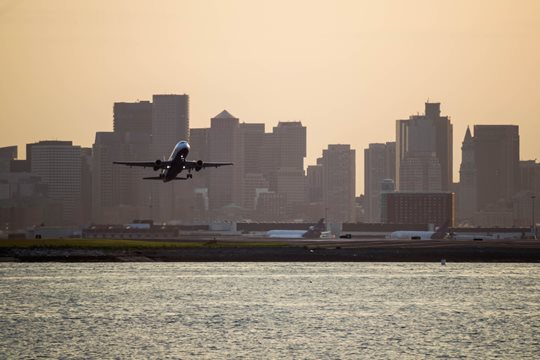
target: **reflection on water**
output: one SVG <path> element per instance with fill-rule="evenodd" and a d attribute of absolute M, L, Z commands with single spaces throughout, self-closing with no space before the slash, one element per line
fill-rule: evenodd
<path fill-rule="evenodd" d="M 44 264 L 0 264 L 0 358 L 34 358 L 40 355 L 46 358 L 270 358 L 436 358 L 534 358 L 540 354 L 540 278 L 538 264 L 423 264 L 315 263 L 184 263 L 76 264 L 48 263 Z"/>

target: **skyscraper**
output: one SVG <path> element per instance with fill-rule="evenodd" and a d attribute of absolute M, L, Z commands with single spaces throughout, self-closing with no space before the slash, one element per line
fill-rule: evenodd
<path fill-rule="evenodd" d="M 152 103 L 149 101 L 139 101 L 141 102 L 130 103 L 122 102 L 114 103 L 113 110 L 113 128 L 115 133 L 140 133 L 151 134 L 152 130 Z"/>
<path fill-rule="evenodd" d="M 519 127 L 515 125 L 474 125 L 474 143 L 475 161 L 477 172 L 477 209 L 484 210 L 488 207 L 506 207 L 511 208 L 512 196 L 517 192 L 520 183 L 519 158 Z"/>
<path fill-rule="evenodd" d="M 193 161 L 209 159 L 209 145 L 208 141 L 210 128 L 191 128 L 190 131 L 190 143 L 191 147 L 189 157 Z M 192 182 L 194 189 L 200 188 L 201 189 L 208 189 L 208 181 L 209 183 L 208 171 L 204 170 L 201 171 L 195 176 L 190 181 Z"/>
<path fill-rule="evenodd" d="M 339 145 L 329 145 L 327 149 L 323 150 L 322 162 L 323 172 L 323 204 L 327 218 L 328 223 L 351 222 L 355 221 L 355 150 L 351 149 L 349 145 Z"/>
<path fill-rule="evenodd" d="M 520 188 L 518 193 L 513 198 L 513 210 L 514 218 L 513 223 L 517 225 L 530 226 L 534 229 L 533 220 L 532 208 L 540 209 L 540 163 L 537 163 L 536 160 L 527 160 L 525 161 L 520 161 Z M 536 214 L 540 213 L 538 209 L 535 215 L 535 220 L 540 218 Z"/>
<path fill-rule="evenodd" d="M 323 174 L 322 159 L 318 158 L 318 165 L 311 165 L 307 167 L 306 175 L 307 193 L 307 201 L 310 203 L 321 203 L 323 199 L 323 190 L 322 186 L 323 180 Z"/>
<path fill-rule="evenodd" d="M 262 144 L 265 133 L 265 123 L 241 123 L 239 126 L 242 133 L 242 137 L 244 144 L 244 170 L 246 174 L 258 174 L 262 173 L 261 168 L 261 154 Z"/>
<path fill-rule="evenodd" d="M 18 147 L 16 146 L 7 146 L 9 147 L 4 147 L 0 148 L 0 172 L 9 172 L 10 170 L 10 166 L 11 162 L 17 158 Z"/>
<path fill-rule="evenodd" d="M 404 191 L 422 192 L 435 191 L 441 191 L 441 167 L 439 162 L 433 153 L 416 153 L 415 155 L 407 156 L 401 161 L 400 170 L 400 188 Z"/>
<path fill-rule="evenodd" d="M 71 225 L 80 224 L 81 220 L 82 209 L 81 178 L 82 174 L 81 165 L 81 147 L 73 145 L 71 141 L 40 141 L 40 142 L 28 145 L 26 149 L 30 149 L 31 165 L 31 172 L 40 177 L 42 182 L 47 185 L 48 198 L 59 201 L 62 205 L 62 223 Z"/>
<path fill-rule="evenodd" d="M 134 103 L 115 103 L 113 107 L 114 132 L 97 132 L 93 149 L 93 169 L 92 173 L 93 181 L 93 221 L 103 223 L 111 222 L 120 223 L 125 223 L 137 218 L 151 218 L 150 206 L 151 190 L 152 183 L 141 179 L 149 174 L 150 169 L 121 167 L 112 165 L 112 161 L 133 161 L 152 158 L 151 152 L 152 104 L 148 100 Z"/>
<path fill-rule="evenodd" d="M 173 148 L 180 140 L 185 140 L 189 141 L 189 99 L 188 95 L 154 95 L 152 103 L 152 151 L 155 159 L 168 159 Z M 191 192 L 186 190 L 191 185 L 180 181 L 176 181 L 167 186 L 162 186 L 156 182 L 152 182 L 152 201 L 153 219 L 161 222 L 173 220 L 177 220 L 185 208 L 180 205 L 185 200 L 181 197 Z"/>
<path fill-rule="evenodd" d="M 239 126 L 243 143 L 244 174 L 243 179 L 243 207 L 254 211 L 256 198 L 258 194 L 258 189 L 266 189 L 267 192 L 269 187 L 267 180 L 263 176 L 261 158 L 262 145 L 265 134 L 265 124 L 261 123 L 241 123 Z"/>
<path fill-rule="evenodd" d="M 276 139 L 276 150 L 279 154 L 278 159 L 278 168 L 292 168 L 300 170 L 304 170 L 304 159 L 306 155 L 306 127 L 300 122 L 295 121 L 291 122 L 279 122 L 277 126 L 272 129 Z"/>
<path fill-rule="evenodd" d="M 457 196 L 457 218 L 460 220 L 471 220 L 474 216 L 477 206 L 476 202 L 477 192 L 477 178 L 475 157 L 474 146 L 474 142 L 469 127 L 467 127 L 466 133 L 462 145 L 462 160 L 460 168 L 460 177 L 459 190 Z"/>
<path fill-rule="evenodd" d="M 189 141 L 189 95 L 154 95 L 152 105 L 152 142 L 154 154 L 157 158 L 162 159 L 163 157 L 168 158 L 173 147 L 181 140 L 185 140 Z"/>
<path fill-rule="evenodd" d="M 411 115 L 408 120 L 396 120 L 396 186 L 401 191 L 448 191 L 452 183 L 453 155 L 452 139 L 453 135 L 453 128 L 448 117 L 440 117 L 440 103 L 425 103 L 425 115 Z"/>
<path fill-rule="evenodd" d="M 240 207 L 243 203 L 243 195 L 244 155 L 242 135 L 239 125 L 239 119 L 230 114 L 228 111 L 224 110 L 219 114 L 212 118 L 208 141 L 209 141 L 209 157 L 210 161 L 222 162 L 234 162 L 233 166 L 221 168 L 219 174 L 220 175 L 212 176 L 213 169 L 208 169 L 210 178 L 209 185 L 209 192 L 210 208 L 214 210 L 219 210 L 225 206 L 233 204 Z"/>
<path fill-rule="evenodd" d="M 275 157 L 273 165 L 276 167 L 270 172 L 270 188 L 278 193 L 283 195 L 287 205 L 287 211 L 289 216 L 296 216 L 301 212 L 300 209 L 305 203 L 306 195 L 305 186 L 306 182 L 304 168 L 304 159 L 306 155 L 306 127 L 301 122 L 295 121 L 289 122 L 279 122 L 277 126 L 273 128 L 273 149 L 271 152 Z"/>
<path fill-rule="evenodd" d="M 385 144 L 369 144 L 368 148 L 364 150 L 364 172 L 365 182 L 364 182 L 366 220 L 368 222 L 381 222 L 381 199 L 380 195 L 382 190 L 383 180 L 388 179 L 395 180 L 395 172 L 396 146 L 395 142 L 388 142 Z"/>

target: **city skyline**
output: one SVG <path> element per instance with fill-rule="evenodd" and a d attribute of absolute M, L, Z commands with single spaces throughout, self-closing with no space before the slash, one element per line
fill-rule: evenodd
<path fill-rule="evenodd" d="M 421 111 L 426 100 L 443 103 L 442 113 L 450 117 L 454 127 L 453 150 L 453 181 L 459 180 L 460 145 L 467 126 L 486 124 L 518 125 L 522 134 L 540 134 L 536 85 L 540 80 L 540 50 L 532 45 L 540 40 L 540 26 L 536 20 L 540 10 L 539 2 L 484 1 L 437 4 L 422 1 L 373 3 L 369 2 L 306 2 L 261 4 L 243 1 L 201 3 L 188 1 L 159 3 L 97 2 L 87 3 L 26 1 L 8 3 L 0 8 L 0 71 L 4 81 L 0 88 L 3 130 L 0 139 L 2 145 L 18 144 L 24 156 L 24 144 L 46 139 L 70 140 L 84 147 L 91 147 L 95 132 L 112 130 L 112 103 L 148 99 L 155 93 L 189 94 L 192 99 L 190 121 L 194 128 L 208 127 L 210 118 L 226 108 L 245 122 L 264 122 L 268 127 L 283 121 L 301 121 L 308 129 L 307 164 L 315 164 L 320 151 L 329 144 L 349 144 L 359 152 L 371 143 L 383 143 L 394 140 L 394 121 Z M 540 158 L 534 136 L 521 136 L 521 159 Z M 356 189 L 363 189 L 363 156 L 357 158 Z"/>
<path fill-rule="evenodd" d="M 365 160 L 363 157 L 359 157 L 356 161 L 356 183 L 357 195 L 364 195 L 366 194 L 362 192 L 365 186 L 364 180 L 365 180 L 364 174 Z M 453 150 L 454 160 L 453 158 L 454 169 L 452 173 L 453 183 L 459 183 L 459 169 L 462 158 L 461 157 L 461 144 L 458 148 Z M 28 143 L 23 144 L 19 144 L 12 142 L 8 142 L 0 145 L 0 147 L 18 146 L 17 159 L 21 160 L 28 159 L 26 152 Z M 93 142 L 88 146 L 77 143 L 71 138 L 61 139 L 63 138 L 54 137 L 56 138 L 37 138 L 32 142 L 47 141 L 66 141 L 71 142 L 83 148 L 92 148 Z M 396 133 L 394 132 L 394 137 L 392 137 L 383 142 L 369 141 L 364 148 L 358 150 L 364 150 L 375 144 L 382 144 L 396 141 Z M 137 99 L 136 102 L 116 101 L 113 104 L 113 108 L 119 104 L 123 104 L 150 103 L 148 99 Z M 311 163 L 308 155 L 306 158 L 306 162 L 303 166 L 306 171 L 308 166 L 317 164 L 317 159 L 321 156 L 317 154 Z M 512 123 L 504 124 L 479 124 L 471 123 L 467 128 L 480 125 L 495 126 L 520 126 Z M 518 156 L 520 160 L 530 160 L 534 161 L 538 158 L 523 158 L 523 145 L 521 144 Z M 461 143 L 460 134 L 454 134 L 453 139 L 453 143 Z M 115 125 L 114 110 L 110 119 L 112 130 L 114 130 Z M 339 144 L 349 145 L 354 148 L 353 144 L 347 144 L 339 141 L 333 144 L 329 143 L 324 145 L 325 146 Z M 422 117 L 426 114 L 421 112 L 417 112 L 410 117 Z M 241 124 L 255 124 L 252 122 L 242 120 Z M 206 127 L 198 127 L 194 129 L 210 129 L 210 124 Z M 95 139 L 95 135 L 104 131 L 99 130 L 93 134 L 92 139 Z M 151 96 L 170 96 L 174 94 L 167 94 L 155 95 L 155 94 Z M 430 104 L 441 105 L 440 103 L 426 102 L 425 105 Z M 314 151 L 307 146 L 307 154 L 308 154 Z M 190 137 L 188 136 L 177 139 L 182 140 Z M 526 136 L 522 136 L 522 142 L 527 138 Z M 165 154 L 170 148 L 164 148 Z M 263 121 L 262 125 L 267 125 L 269 124 Z M 190 127 L 186 130 L 188 131 L 194 128 Z M 400 121 L 404 121 L 397 119 L 393 122 Z M 278 120 L 278 124 L 284 122 Z M 451 116 L 446 117 L 451 120 Z M 227 112 L 227 110 L 223 110 L 222 112 Z M 323 148 L 317 150 L 320 152 Z M 183 94 L 182 96 L 189 95 L 187 94 Z M 359 188 L 359 183 L 362 186 Z M 457 152 L 457 159 L 455 155 Z M 535 136 L 529 136 L 532 138 Z M 464 133 L 468 131 L 467 129 Z"/>

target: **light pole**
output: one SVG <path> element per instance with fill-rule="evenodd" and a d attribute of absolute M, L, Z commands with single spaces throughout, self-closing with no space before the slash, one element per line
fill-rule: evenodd
<path fill-rule="evenodd" d="M 534 195 L 531 196 L 532 202 L 532 226 L 533 236 L 535 240 L 537 239 L 536 234 L 536 229 L 535 212 L 535 200 L 536 196 Z"/>

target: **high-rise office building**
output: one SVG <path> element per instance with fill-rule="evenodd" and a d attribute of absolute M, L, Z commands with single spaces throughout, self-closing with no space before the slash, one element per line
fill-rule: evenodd
<path fill-rule="evenodd" d="M 277 182 L 277 192 L 281 194 L 285 194 L 290 211 L 292 217 L 296 211 L 293 211 L 305 203 L 306 197 L 306 177 L 303 169 L 298 169 L 291 167 L 283 167 L 278 170 L 276 178 Z"/>
<path fill-rule="evenodd" d="M 328 223 L 351 222 L 355 221 L 355 150 L 351 149 L 349 145 L 337 144 L 339 145 L 329 145 L 327 149 L 323 150 L 322 162 L 323 172 L 323 204 Z"/>
<path fill-rule="evenodd" d="M 219 169 L 219 174 L 212 174 L 215 169 L 208 169 L 210 179 L 209 184 L 209 192 L 210 208 L 214 210 L 218 210 L 226 206 L 233 204 L 237 206 L 243 206 L 243 197 L 244 153 L 242 135 L 239 124 L 239 119 L 230 114 L 226 109 L 212 119 L 209 134 L 209 157 L 210 161 L 223 162 L 234 162 L 233 166 L 224 167 Z"/>
<path fill-rule="evenodd" d="M 478 210 L 485 210 L 489 207 L 494 208 L 511 208 L 512 198 L 518 190 L 520 182 L 519 159 L 519 127 L 514 125 L 474 125 L 474 147 L 475 157 L 474 161 L 477 169 L 477 206 Z"/>
<path fill-rule="evenodd" d="M 185 140 L 189 141 L 189 95 L 154 95 L 152 103 L 152 153 L 156 159 L 168 159 L 174 146 L 181 140 Z M 173 220 L 178 220 L 186 208 L 180 204 L 185 202 L 184 196 L 191 193 L 190 189 L 191 185 L 186 182 L 176 181 L 165 187 L 156 182 L 152 182 L 152 203 L 153 219 L 162 222 Z"/>
<path fill-rule="evenodd" d="M 47 185 L 47 191 L 48 197 L 61 203 L 62 209 L 62 215 L 61 224 L 70 225 L 80 224 L 82 212 L 82 184 L 81 180 L 82 172 L 81 166 L 82 162 L 81 158 L 82 154 L 80 146 L 74 146 L 71 141 L 41 141 L 37 143 L 28 144 L 27 149 L 30 149 L 31 167 L 32 173 L 40 177 L 42 182 Z"/>
<path fill-rule="evenodd" d="M 168 158 L 173 148 L 179 141 L 184 140 L 189 141 L 189 95 L 154 95 L 152 105 L 152 142 L 154 154 L 157 158 L 162 159 L 163 157 Z"/>
<path fill-rule="evenodd" d="M 209 157 L 209 145 L 208 141 L 210 128 L 191 128 L 190 131 L 190 145 L 191 147 L 189 157 L 192 161 L 204 160 L 208 161 Z M 206 189 L 206 194 L 208 188 L 209 178 L 208 176 L 209 172 L 205 170 L 202 170 L 195 176 L 190 180 L 192 184 L 194 189 Z"/>
<path fill-rule="evenodd" d="M 9 172 L 10 170 L 10 166 L 11 162 L 17 158 L 18 147 L 16 146 L 7 146 L 9 147 L 4 147 L 0 148 L 0 172 Z"/>
<path fill-rule="evenodd" d="M 97 132 L 93 147 L 92 172 L 93 205 L 92 216 L 93 221 L 100 223 L 124 223 L 140 218 L 152 218 L 150 199 L 151 199 L 152 184 L 142 178 L 151 174 L 151 170 L 137 167 L 113 166 L 112 161 L 135 161 L 143 159 L 152 159 L 151 149 L 152 111 L 152 103 L 148 101 L 143 101 L 132 103 L 115 103 L 113 109 L 114 132 Z"/>
<path fill-rule="evenodd" d="M 513 224 L 520 226 L 530 226 L 534 229 L 534 222 L 538 223 L 540 208 L 540 163 L 537 163 L 536 160 L 527 160 L 525 161 L 520 161 L 520 188 L 518 193 L 513 198 Z M 538 210 L 533 215 L 533 208 Z"/>
<path fill-rule="evenodd" d="M 265 124 L 261 123 L 241 123 L 239 127 L 242 133 L 242 137 L 244 145 L 244 170 L 246 174 L 250 173 L 253 174 L 262 173 L 261 156 L 262 145 L 265 134 Z"/>
<path fill-rule="evenodd" d="M 47 198 L 47 185 L 43 184 L 40 177 L 30 172 L 30 168 L 13 166 L 13 162 L 26 162 L 23 160 L 16 160 L 18 150 L 18 146 L 0 147 L 0 218 L 1 230 L 9 232 L 12 231 L 24 230 L 37 224 L 62 224 L 62 207 L 59 201 L 55 201 Z"/>
<path fill-rule="evenodd" d="M 469 127 L 467 129 L 462 145 L 462 161 L 460 167 L 460 175 L 459 190 L 457 194 L 457 218 L 461 221 L 470 221 L 474 216 L 477 207 L 476 202 L 477 182 L 474 143 Z"/>
<path fill-rule="evenodd" d="M 364 171 L 365 217 L 365 221 L 377 223 L 381 221 L 381 199 L 380 195 L 382 190 L 383 182 L 388 179 L 395 180 L 395 142 L 388 142 L 385 144 L 369 144 L 368 148 L 364 150 Z"/>
<path fill-rule="evenodd" d="M 129 167 L 113 165 L 113 161 L 135 161 L 149 158 L 150 140 L 149 134 L 139 133 L 129 133 L 125 134 L 113 132 L 97 132 L 92 150 L 93 154 L 92 159 L 92 218 L 95 223 L 126 223 L 138 218 L 151 218 L 151 206 L 150 202 L 151 196 L 151 184 L 141 178 L 151 175 L 151 170 L 138 167 Z"/>
<path fill-rule="evenodd" d="M 323 199 L 323 168 L 321 163 L 316 164 L 318 165 L 311 165 L 307 167 L 306 175 L 307 191 L 307 199 L 308 203 L 321 203 Z M 323 161 L 319 157 L 318 162 L 322 162 Z"/>
<path fill-rule="evenodd" d="M 300 122 L 279 122 L 277 126 L 273 128 L 273 133 L 275 136 L 276 141 L 275 146 L 276 146 L 275 153 L 278 157 L 278 168 L 291 168 L 304 170 L 304 159 L 306 156 L 306 138 L 307 134 L 306 127 Z"/>
<path fill-rule="evenodd" d="M 305 185 L 306 181 L 304 167 L 304 159 L 306 155 L 306 138 L 307 134 L 306 127 L 301 122 L 295 121 L 290 122 L 279 122 L 277 126 L 273 127 L 272 137 L 268 138 L 272 146 L 271 152 L 275 158 L 270 160 L 273 162 L 270 166 L 271 171 L 268 173 L 270 186 L 271 190 L 283 195 L 287 205 L 287 209 L 289 216 L 294 216 L 300 213 L 300 208 L 305 204 L 306 194 Z"/>
<path fill-rule="evenodd" d="M 152 103 L 149 101 L 139 101 L 141 102 L 129 103 L 122 102 L 114 103 L 113 110 L 113 128 L 115 133 L 140 133 L 151 134 L 152 130 Z"/>
<path fill-rule="evenodd" d="M 265 135 L 265 124 L 261 123 L 241 123 L 239 126 L 243 143 L 244 174 L 243 179 L 243 207 L 254 211 L 257 193 L 257 189 L 266 189 L 267 192 L 269 187 L 268 181 L 264 178 L 262 169 L 261 156 L 262 146 Z"/>
<path fill-rule="evenodd" d="M 92 172 L 92 148 L 82 148 L 81 151 L 81 219 L 82 224 L 90 224 L 92 220 L 92 204 L 93 200 L 92 187 L 92 179 L 93 181 Z"/>
<path fill-rule="evenodd" d="M 520 191 L 525 191 L 529 192 L 533 195 L 535 195 L 540 198 L 540 163 L 537 163 L 536 160 L 526 160 L 524 161 L 520 161 Z"/>
<path fill-rule="evenodd" d="M 439 162 L 433 153 L 417 153 L 413 156 L 407 156 L 401 161 L 400 168 L 400 188 L 404 191 L 412 191 L 416 192 L 429 191 L 441 191 L 441 168 Z"/>
<path fill-rule="evenodd" d="M 453 128 L 448 117 L 440 117 L 440 103 L 429 103 L 425 103 L 425 115 L 411 115 L 408 120 L 396 120 L 396 187 L 402 191 L 439 191 L 437 190 L 448 191 L 452 183 L 453 155 L 452 139 L 453 135 Z"/>

